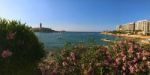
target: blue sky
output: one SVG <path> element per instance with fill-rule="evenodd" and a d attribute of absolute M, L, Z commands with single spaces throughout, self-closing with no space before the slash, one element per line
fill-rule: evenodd
<path fill-rule="evenodd" d="M 0 0 L 0 17 L 2 18 L 19 20 L 24 23 L 28 23 L 26 24 L 33 27 L 38 27 L 40 22 L 42 22 L 44 27 L 49 27 L 56 30 L 76 31 L 96 31 L 111 30 L 115 29 L 116 25 L 139 20 L 146 19 L 150 20 L 150 0 Z"/>

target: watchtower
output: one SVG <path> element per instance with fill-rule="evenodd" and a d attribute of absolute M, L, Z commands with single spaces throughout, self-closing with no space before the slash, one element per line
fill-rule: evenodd
<path fill-rule="evenodd" d="M 42 23 L 40 23 L 40 28 L 42 28 Z"/>

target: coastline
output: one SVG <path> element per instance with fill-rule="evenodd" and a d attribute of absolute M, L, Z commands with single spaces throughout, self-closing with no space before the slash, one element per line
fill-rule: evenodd
<path fill-rule="evenodd" d="M 108 35 L 121 37 L 126 38 L 127 38 L 139 39 L 139 42 L 143 44 L 150 44 L 150 36 L 139 35 L 135 35 L 134 33 L 134 35 L 124 34 L 113 34 L 109 32 L 101 32 L 100 34 Z"/>
<path fill-rule="evenodd" d="M 133 38 L 146 39 L 150 39 L 150 36 L 139 35 L 135 35 L 123 34 L 114 34 L 107 32 L 103 32 L 99 34 L 110 35 L 122 37 Z"/>

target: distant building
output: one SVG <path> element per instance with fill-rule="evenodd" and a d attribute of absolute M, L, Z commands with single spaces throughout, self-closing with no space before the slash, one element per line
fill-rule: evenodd
<path fill-rule="evenodd" d="M 40 28 L 42 28 L 42 23 L 40 23 Z"/>
<path fill-rule="evenodd" d="M 122 25 L 122 30 L 130 31 L 134 31 L 135 30 L 135 26 L 134 21 L 133 23 L 129 23 Z"/>
<path fill-rule="evenodd" d="M 134 24 L 136 24 L 135 30 L 143 30 L 144 25 L 143 24 L 144 21 L 142 20 L 140 21 L 138 21 Z"/>
<path fill-rule="evenodd" d="M 134 23 L 130 23 L 119 25 L 117 28 L 117 30 L 130 31 L 134 31 L 135 29 L 135 23 L 133 22 Z"/>
<path fill-rule="evenodd" d="M 139 21 L 133 22 L 125 24 L 119 25 L 116 30 L 120 30 L 132 32 L 135 31 L 139 30 L 137 31 L 142 31 L 144 35 L 145 34 L 150 34 L 150 21 L 148 20 L 141 20 Z"/>
<path fill-rule="evenodd" d="M 116 27 L 116 30 L 122 30 L 122 25 L 120 25 Z"/>

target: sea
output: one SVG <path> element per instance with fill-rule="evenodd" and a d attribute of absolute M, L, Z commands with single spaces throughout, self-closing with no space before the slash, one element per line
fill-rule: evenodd
<path fill-rule="evenodd" d="M 60 49 L 64 47 L 65 43 L 69 43 L 68 42 L 73 44 L 82 43 L 80 42 L 85 43 L 87 43 L 91 41 L 95 42 L 96 44 L 105 45 L 108 43 L 101 40 L 102 39 L 108 39 L 112 41 L 118 40 L 119 38 L 115 36 L 106 35 L 102 34 L 99 33 L 101 32 L 55 32 L 49 33 L 39 32 L 35 32 L 35 35 L 38 37 L 39 41 L 43 43 L 44 44 L 44 48 L 47 50 L 51 50 Z"/>

